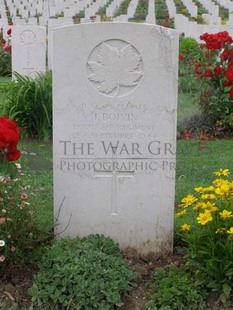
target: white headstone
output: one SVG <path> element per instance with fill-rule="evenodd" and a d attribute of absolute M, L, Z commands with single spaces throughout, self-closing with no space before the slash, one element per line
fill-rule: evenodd
<path fill-rule="evenodd" d="M 152 25 L 128 23 L 110 23 L 106 22 L 56 28 L 54 32 L 54 60 L 53 73 L 54 117 L 53 139 L 54 147 L 54 191 L 55 215 L 59 220 L 55 230 L 58 235 L 82 236 L 94 233 L 101 233 L 114 239 L 122 248 L 130 246 L 135 248 L 141 253 L 155 252 L 160 253 L 172 252 L 175 174 L 176 122 L 178 40 L 178 33 L 174 30 Z"/>
<path fill-rule="evenodd" d="M 17 72 L 22 75 L 29 76 L 35 78 L 38 74 L 46 71 L 46 28 L 37 26 L 29 25 L 21 25 L 19 26 L 13 26 L 12 33 L 12 72 Z"/>

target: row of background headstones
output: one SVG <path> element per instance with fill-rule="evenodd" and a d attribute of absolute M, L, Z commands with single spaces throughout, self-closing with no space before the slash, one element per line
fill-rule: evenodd
<path fill-rule="evenodd" d="M 91 0 L 75 1 L 67 1 L 64 8 L 64 2 L 60 2 L 56 0 L 47 1 L 29 0 L 24 2 L 24 7 L 32 7 L 38 9 L 44 19 L 42 24 L 46 24 L 46 26 L 36 26 L 38 20 L 36 17 L 27 19 L 12 16 L 13 23 L 12 42 L 12 70 L 24 75 L 28 75 L 32 77 L 37 76 L 36 72 L 45 72 L 47 68 L 52 70 L 53 38 L 53 28 L 61 26 L 70 25 L 74 23 L 72 16 L 84 8 L 86 13 L 89 18 L 85 17 L 81 22 L 90 22 L 90 16 L 96 12 L 102 6 L 106 4 L 106 0 L 98 0 L 90 6 Z M 219 7 L 214 4 L 211 0 L 201 0 L 201 3 L 207 8 L 211 14 L 205 14 L 209 19 L 210 25 L 197 24 L 195 21 L 190 21 L 187 17 L 182 14 L 177 14 L 174 0 L 165 0 L 169 11 L 169 16 L 174 19 L 175 28 L 186 36 L 193 37 L 199 41 L 200 35 L 206 32 L 212 33 L 226 30 L 233 36 L 233 14 L 229 14 L 229 20 L 225 25 L 221 25 L 221 18 L 218 16 L 219 12 Z M 9 27 L 5 4 L 0 4 L 1 17 L 0 24 L 2 26 L 4 39 L 6 38 Z M 128 10 L 128 14 L 119 16 L 114 20 L 119 21 L 126 21 L 134 15 L 139 0 L 131 0 Z M 154 0 L 149 0 L 148 13 L 146 20 L 147 23 L 156 23 L 155 16 L 155 5 Z M 67 16 L 56 18 L 48 18 L 51 14 L 51 8 L 57 8 L 53 14 L 72 8 L 71 12 L 63 15 Z M 114 0 L 108 8 L 107 14 L 113 14 L 113 12 L 122 0 Z M 7 0 L 8 10 L 11 6 L 22 6 L 18 0 Z M 193 8 L 193 2 L 183 1 L 189 9 L 193 16 L 197 13 Z M 233 2 L 229 1 L 221 0 L 221 5 L 229 9 L 233 8 Z M 46 51 L 48 49 L 48 58 L 46 66 Z M 100 21 L 100 16 L 97 16 L 97 21 Z M 46 47 L 46 37 L 48 38 L 47 43 Z M 25 44 L 25 40 L 29 42 Z"/>
<path fill-rule="evenodd" d="M 8 23 L 8 16 L 10 16 L 14 25 L 27 23 L 43 26 L 47 26 L 48 22 L 51 18 L 58 17 L 57 19 L 60 20 L 61 24 L 67 23 L 67 25 L 73 23 L 73 17 L 83 11 L 84 11 L 85 17 L 81 19 L 81 23 L 90 22 L 90 17 L 94 16 L 100 7 L 102 7 L 107 4 L 107 0 L 97 0 L 94 2 L 91 0 L 71 0 L 69 1 L 47 0 L 40 1 L 36 0 L 6 0 L 7 8 L 4 3 L 0 3 L 0 12 L 1 16 L 0 21 L 0 26 L 5 27 Z M 116 9 L 123 0 L 114 0 L 107 6 L 106 13 L 107 18 L 114 21 L 128 21 L 128 19 L 133 18 L 139 0 L 131 0 L 128 7 L 127 14 L 113 18 Z M 221 19 L 219 16 L 219 6 L 211 0 L 200 0 L 201 3 L 210 14 L 203 14 L 203 18 L 207 23 L 221 25 Z M 170 17 L 177 19 L 175 26 L 180 31 L 179 27 L 182 23 L 180 20 L 184 21 L 182 14 L 176 14 L 176 8 L 174 0 L 166 0 L 166 4 L 168 8 Z M 197 16 L 197 5 L 189 0 L 184 0 L 183 2 L 192 17 Z M 155 23 L 154 8 L 154 1 L 149 0 L 149 4 L 148 15 L 146 19 L 146 23 Z M 229 10 L 229 13 L 233 12 L 233 1 L 229 0 L 219 0 L 218 3 L 225 8 Z M 233 16 L 231 13 L 227 25 L 228 26 L 232 24 Z M 182 30 L 185 34 L 186 26 L 186 21 Z M 96 16 L 95 21 L 100 21 L 100 16 Z M 192 27 L 196 25 L 196 22 L 191 22 Z M 195 37 L 195 30 L 193 36 Z"/>

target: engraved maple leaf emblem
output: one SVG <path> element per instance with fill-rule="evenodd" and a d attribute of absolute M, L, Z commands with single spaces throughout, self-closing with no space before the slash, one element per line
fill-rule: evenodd
<path fill-rule="evenodd" d="M 142 61 L 141 56 L 134 51 L 133 47 L 129 43 L 120 49 L 119 49 L 104 42 L 101 45 L 97 58 L 97 61 L 88 61 L 90 72 L 88 76 L 89 80 L 95 83 L 96 88 L 102 93 L 110 94 L 114 93 L 114 97 L 119 94 L 120 86 L 131 87 L 137 85 L 142 76 L 142 71 L 140 67 Z"/>

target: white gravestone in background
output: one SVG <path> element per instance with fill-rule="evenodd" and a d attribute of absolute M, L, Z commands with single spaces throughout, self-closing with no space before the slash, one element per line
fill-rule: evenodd
<path fill-rule="evenodd" d="M 12 72 L 16 72 L 22 75 L 28 76 L 32 78 L 37 77 L 39 73 L 44 73 L 46 70 L 46 28 L 37 26 L 27 25 L 18 25 L 12 27 Z"/>
<path fill-rule="evenodd" d="M 59 220 L 55 230 L 58 235 L 82 236 L 97 233 L 111 237 L 123 247 L 135 247 L 140 253 L 156 252 L 161 253 L 172 252 L 175 175 L 176 123 L 178 39 L 177 31 L 157 26 L 128 23 L 95 23 L 57 28 L 54 31 L 54 64 L 53 68 L 54 120 L 54 192 L 55 216 Z"/>

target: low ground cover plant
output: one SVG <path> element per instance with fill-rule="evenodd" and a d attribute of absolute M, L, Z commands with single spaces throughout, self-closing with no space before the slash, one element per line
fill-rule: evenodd
<path fill-rule="evenodd" d="M 187 252 L 186 258 L 189 265 L 195 268 L 198 272 L 198 277 L 201 284 L 210 289 L 219 293 L 219 300 L 224 303 L 233 298 L 233 290 L 232 286 L 233 282 L 233 191 L 233 182 L 229 178 L 229 169 L 221 169 L 213 173 L 217 178 L 208 186 L 199 186 L 194 188 L 194 192 L 189 194 L 181 200 L 181 204 L 176 215 L 177 221 L 180 228 L 180 234 Z"/>
<path fill-rule="evenodd" d="M 40 272 L 35 276 L 33 285 L 29 290 L 32 300 L 34 306 L 43 309 L 51 309 L 54 307 L 63 307 L 66 309 L 99 309 L 103 310 L 112 309 L 114 305 L 118 307 L 122 305 L 121 298 L 122 294 L 128 292 L 132 289 L 132 284 L 135 277 L 135 272 L 131 270 L 121 257 L 119 247 L 112 240 L 101 235 L 91 235 L 87 237 L 70 239 L 68 237 L 55 241 L 51 247 L 47 248 L 39 264 Z"/>
<path fill-rule="evenodd" d="M 148 284 L 148 290 L 147 297 L 149 300 L 146 304 L 146 309 L 151 310 L 196 310 L 203 309 L 204 304 L 205 292 L 200 286 L 195 285 L 195 279 L 190 271 L 184 266 L 176 267 L 178 266 L 172 266 L 168 268 L 159 268 L 152 272 L 152 279 Z"/>
<path fill-rule="evenodd" d="M 0 111 L 1 115 L 6 115 L 15 120 L 21 129 L 21 134 L 23 137 L 41 139 L 46 141 L 50 139 L 52 135 L 52 75 L 49 70 L 46 74 L 41 74 L 35 79 L 15 73 L 15 80 L 6 82 L 1 86 L 1 90 L 5 95 L 5 99 Z"/>

